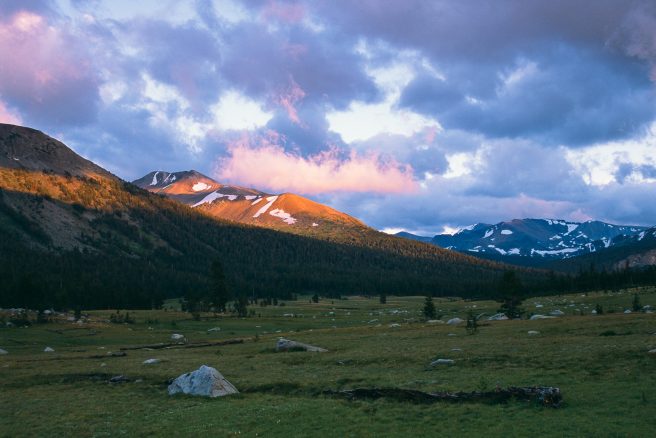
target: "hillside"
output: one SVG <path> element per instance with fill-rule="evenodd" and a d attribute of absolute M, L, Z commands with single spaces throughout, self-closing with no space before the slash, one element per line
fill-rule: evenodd
<path fill-rule="evenodd" d="M 77 155 L 60 142 L 32 129 L 0 124 L 0 157 L 4 157 L 0 171 L 0 275 L 4 282 L 0 295 L 0 306 L 48 306 L 81 304 L 86 307 L 142 307 L 157 303 L 164 297 L 182 296 L 187 292 L 209 287 L 208 273 L 211 262 L 216 259 L 222 260 L 232 292 L 251 295 L 290 297 L 294 293 L 309 292 L 334 295 L 349 293 L 425 294 L 473 296 L 490 294 L 503 266 L 425 244 L 393 237 L 365 228 L 366 237 L 340 243 L 315 239 L 219 220 L 203 209 L 193 209 L 123 181 Z M 542 274 L 522 273 L 528 283 Z M 292 208 L 295 198 L 289 197 L 283 207 Z"/>
<path fill-rule="evenodd" d="M 289 193 L 279 194 L 272 194 L 253 189 L 222 184 L 194 170 L 170 173 L 162 171 L 152 172 L 132 183 L 153 193 L 159 193 L 221 219 L 298 234 L 331 239 L 337 241 L 346 241 L 360 234 L 374 231 L 358 220 L 346 214 L 301 196 Z"/>

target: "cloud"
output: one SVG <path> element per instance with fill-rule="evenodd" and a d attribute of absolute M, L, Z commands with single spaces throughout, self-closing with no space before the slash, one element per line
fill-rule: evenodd
<path fill-rule="evenodd" d="M 229 146 L 228 150 L 229 156 L 218 161 L 214 175 L 220 180 L 271 190 L 278 192 L 289 191 L 302 194 L 317 194 L 331 192 L 371 192 L 406 193 L 414 191 L 417 187 L 412 177 L 412 169 L 407 166 L 403 166 L 392 160 L 385 161 L 375 153 L 363 155 L 352 152 L 345 157 L 340 156 L 339 151 L 330 150 L 308 157 L 303 157 L 286 151 L 275 143 L 280 140 L 277 133 L 270 133 L 269 138 L 260 139 L 260 145 L 251 146 L 251 139 L 245 138 Z"/>
<path fill-rule="evenodd" d="M 23 122 L 22 121 L 19 115 L 7 108 L 7 106 L 0 99 L 0 123 L 3 123 L 19 125 Z"/>
<path fill-rule="evenodd" d="M 8 104 L 17 108 L 28 122 L 61 126 L 83 124 L 92 122 L 96 115 L 99 97 L 98 90 L 98 77 L 93 64 L 86 54 L 85 48 L 78 43 L 73 35 L 51 23 L 46 17 L 30 11 L 21 10 L 0 20 L 0 58 L 4 59 L 0 74 L 0 93 Z"/>

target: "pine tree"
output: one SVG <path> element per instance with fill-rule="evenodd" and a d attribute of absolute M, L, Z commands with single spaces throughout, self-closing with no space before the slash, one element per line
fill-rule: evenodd
<path fill-rule="evenodd" d="M 424 315 L 426 319 L 433 319 L 435 318 L 436 312 L 435 306 L 432 299 L 432 296 L 428 295 L 425 300 L 423 311 Z"/>
<path fill-rule="evenodd" d="M 497 301 L 501 302 L 501 306 L 498 311 L 505 313 L 510 319 L 520 318 L 523 312 L 520 306 L 523 300 L 522 293 L 522 286 L 520 280 L 516 275 L 515 271 L 505 271 L 503 274 L 498 286 L 498 296 Z"/>
<path fill-rule="evenodd" d="M 227 303 L 230 299 L 230 295 L 227 288 L 225 275 L 221 261 L 217 259 L 212 263 L 211 270 L 211 280 L 212 280 L 210 297 L 208 301 L 214 306 L 217 311 L 221 312 L 225 312 Z"/>
<path fill-rule="evenodd" d="M 386 295 L 385 293 L 381 293 L 379 297 L 380 304 L 386 304 L 387 300 Z"/>
<path fill-rule="evenodd" d="M 640 296 L 636 293 L 635 292 L 633 299 L 632 306 L 632 310 L 635 311 L 640 311 L 642 308 L 639 297 Z"/>

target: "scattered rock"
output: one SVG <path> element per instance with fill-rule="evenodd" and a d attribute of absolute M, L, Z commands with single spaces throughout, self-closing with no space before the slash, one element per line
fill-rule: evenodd
<path fill-rule="evenodd" d="M 390 328 L 396 328 L 401 327 L 401 325 L 397 323 L 393 323 L 388 326 Z"/>
<path fill-rule="evenodd" d="M 454 365 L 455 363 L 455 361 L 451 359 L 445 359 L 441 358 L 431 362 L 430 366 L 445 365 Z"/>
<path fill-rule="evenodd" d="M 117 375 L 119 376 L 115 376 L 109 379 L 109 383 L 120 383 L 129 382 L 130 380 L 129 378 L 123 375 Z"/>
<path fill-rule="evenodd" d="M 160 359 L 152 358 L 144 361 L 143 364 L 156 364 L 161 362 L 161 360 Z"/>
<path fill-rule="evenodd" d="M 558 309 L 555 309 L 549 313 L 549 315 L 554 316 L 561 316 L 565 315 L 565 313 Z"/>
<path fill-rule="evenodd" d="M 553 316 L 548 316 L 539 314 L 535 314 L 530 317 L 529 320 L 534 320 L 547 319 L 551 319 L 555 317 Z"/>
<path fill-rule="evenodd" d="M 213 332 L 217 332 L 221 330 L 219 327 L 214 327 L 207 330 L 208 333 Z"/>
<path fill-rule="evenodd" d="M 489 321 L 493 321 L 508 320 L 509 318 L 503 313 L 498 313 L 496 314 L 491 316 L 487 318 Z"/>
<path fill-rule="evenodd" d="M 192 372 L 181 375 L 177 378 L 169 385 L 168 390 L 169 395 L 173 395 L 179 393 L 211 397 L 216 397 L 225 396 L 239 391 L 220 373 L 214 368 L 204 365 L 202 365 L 199 369 Z"/>
<path fill-rule="evenodd" d="M 8 353 L 9 352 L 5 350 L 0 348 L 0 355 L 7 355 Z"/>
<path fill-rule="evenodd" d="M 460 324 L 464 322 L 464 320 L 457 317 L 455 318 L 449 319 L 447 322 L 448 325 L 456 325 Z"/>
<path fill-rule="evenodd" d="M 50 347 L 47 347 L 42 351 L 47 352 L 55 352 L 55 350 L 54 349 Z"/>
<path fill-rule="evenodd" d="M 329 351 L 323 348 L 310 345 L 290 340 L 283 338 L 279 338 L 276 345 L 276 351 L 302 350 L 306 351 L 315 352 L 326 352 Z"/>
<path fill-rule="evenodd" d="M 449 333 L 446 335 L 451 337 L 452 336 L 458 336 L 454 333 Z"/>
<path fill-rule="evenodd" d="M 539 335 L 540 333 L 539 331 L 531 330 L 527 332 L 529 336 L 530 335 L 532 336 L 535 335 Z"/>
<path fill-rule="evenodd" d="M 433 320 L 428 320 L 427 323 L 432 324 L 444 324 L 444 321 L 432 319 Z"/>

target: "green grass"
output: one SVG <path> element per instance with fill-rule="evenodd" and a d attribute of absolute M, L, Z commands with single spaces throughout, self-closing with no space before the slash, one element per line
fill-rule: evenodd
<path fill-rule="evenodd" d="M 106 324 L 110 311 L 90 311 L 90 323 L 82 325 L 62 321 L 22 328 L 0 328 L 0 346 L 10 353 L 0 357 L 0 436 L 355 436 L 530 436 L 652 436 L 656 426 L 656 358 L 646 352 L 656 347 L 656 314 L 622 313 L 631 303 L 633 290 L 616 293 L 533 298 L 525 302 L 526 311 L 545 314 L 557 307 L 568 314 L 558 319 L 484 322 L 477 335 L 467 335 L 465 328 L 425 323 L 420 316 L 423 297 L 389 297 L 386 305 L 360 297 L 309 304 L 307 298 L 278 307 L 254 308 L 259 317 L 242 319 L 227 317 L 197 321 L 178 311 L 132 311 L 136 324 Z M 530 403 L 514 401 L 501 405 L 480 403 L 423 405 L 384 400 L 350 402 L 321 395 L 322 390 L 380 386 L 428 390 L 468 391 L 490 389 L 498 385 L 548 385 L 561 387 L 565 401 L 561 409 L 542 408 Z M 203 365 L 214 366 L 242 392 L 237 395 L 214 399 L 166 395 L 167 380 Z M 168 342 L 172 333 L 183 333 L 190 342 L 244 338 L 243 344 L 191 349 L 130 350 L 125 357 L 88 358 L 130 346 Z M 492 315 L 498 305 L 492 302 L 434 299 L 443 321 L 457 315 L 463 319 L 469 309 Z M 329 353 L 275 353 L 273 348 L 278 335 L 330 349 Z M 656 305 L 656 289 L 641 290 L 641 304 Z M 456 365 L 432 369 L 427 365 L 436 358 L 454 358 Z M 121 374 L 133 378 L 132 383 L 107 384 L 107 377 Z M 595 316 L 589 314 L 597 303 L 613 313 Z M 163 360 L 157 365 L 142 365 L 149 357 Z M 43 353 L 45 346 L 54 347 L 56 353 Z M 528 336 L 527 330 L 540 330 L 538 336 Z M 221 327 L 219 332 L 206 332 L 211 327 Z"/>

